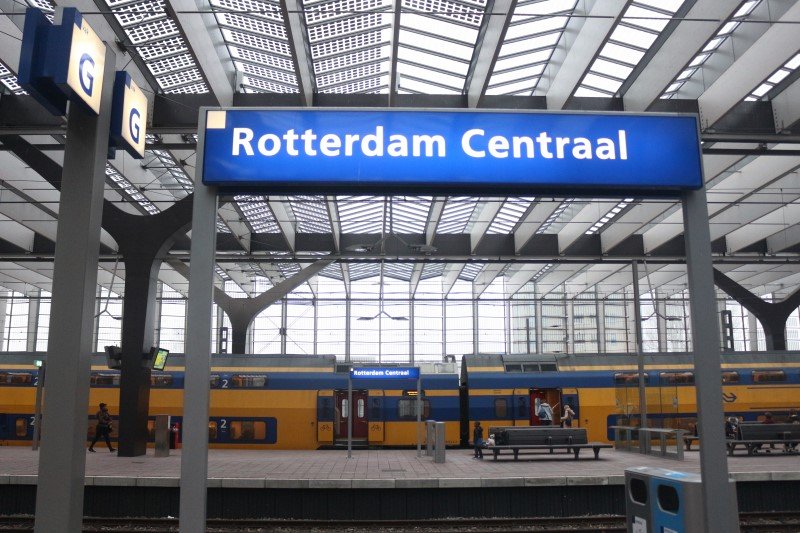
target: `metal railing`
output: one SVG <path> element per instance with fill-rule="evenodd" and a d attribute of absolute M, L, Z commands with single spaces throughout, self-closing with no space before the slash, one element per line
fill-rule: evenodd
<path fill-rule="evenodd" d="M 638 452 L 644 454 L 679 460 L 684 460 L 684 446 L 683 437 L 687 432 L 682 429 L 660 428 L 642 428 L 634 426 L 610 426 L 614 431 L 614 446 L 616 450 Z"/>

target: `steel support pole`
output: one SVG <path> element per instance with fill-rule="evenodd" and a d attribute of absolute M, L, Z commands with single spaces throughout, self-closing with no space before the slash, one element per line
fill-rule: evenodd
<path fill-rule="evenodd" d="M 210 375 L 213 287 L 216 241 L 217 189 L 202 185 L 202 166 L 198 165 L 196 171 L 193 204 L 189 291 L 187 311 L 187 333 L 185 367 L 183 427 L 183 441 L 181 464 L 179 516 L 179 529 L 181 533 L 194 533 L 206 530 L 206 513 L 208 458 L 209 386 Z M 199 132 L 205 131 L 206 113 L 201 109 Z M 197 161 L 203 161 L 202 149 L 197 150 Z"/>
<path fill-rule="evenodd" d="M 46 361 L 43 361 L 38 371 L 38 377 L 36 385 L 35 410 L 34 421 L 34 428 L 32 446 L 32 450 L 35 451 L 39 449 L 41 434 L 42 408 L 43 389 L 46 376 Z"/>
<path fill-rule="evenodd" d="M 43 422 L 47 429 L 42 435 L 36 497 L 35 531 L 41 533 L 81 531 L 83 511 L 90 372 L 102 211 L 114 75 L 115 53 L 105 45 L 105 63 L 99 116 L 80 104 L 70 104 L 69 108 L 57 232 L 47 360 L 51 373 L 47 386 Z"/>
<path fill-rule="evenodd" d="M 647 419 L 646 388 L 644 365 L 642 330 L 641 301 L 639 286 L 638 263 L 633 260 L 631 264 L 632 270 L 632 279 L 634 303 L 634 322 L 638 377 L 640 423 L 640 427 L 644 428 L 648 427 Z M 640 438 L 640 448 L 643 453 L 646 451 L 646 444 Z"/>
<path fill-rule="evenodd" d="M 422 457 L 421 448 L 421 430 L 422 428 L 421 423 L 422 403 L 421 392 L 422 394 L 421 381 L 421 372 L 417 378 L 417 400 L 416 404 L 417 410 L 417 457 Z"/>
<path fill-rule="evenodd" d="M 682 192 L 682 200 L 691 312 L 691 321 L 699 430 L 703 503 L 705 514 L 705 531 L 709 533 L 734 533 L 739 532 L 738 509 L 734 484 L 729 482 L 723 418 L 720 352 L 720 341 L 717 317 L 717 306 L 711 256 L 711 245 L 705 187 L 698 190 Z"/>
<path fill-rule="evenodd" d="M 349 373 L 348 378 L 348 397 L 347 414 L 346 412 L 347 420 L 347 456 L 349 460 L 352 456 L 352 415 L 353 411 L 352 406 L 352 377 Z M 343 411 L 342 415 L 346 414 Z"/>

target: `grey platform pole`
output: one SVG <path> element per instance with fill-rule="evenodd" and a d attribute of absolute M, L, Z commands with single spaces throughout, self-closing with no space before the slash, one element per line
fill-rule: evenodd
<path fill-rule="evenodd" d="M 705 531 L 709 533 L 734 533 L 739 531 L 738 509 L 734 484 L 729 482 L 723 419 L 719 330 L 716 298 L 711 257 L 711 248 L 705 187 L 698 190 L 682 192 L 682 199 L 690 301 L 693 348 L 699 429 L 703 503 L 705 514 Z"/>
<path fill-rule="evenodd" d="M 181 533 L 195 533 L 206 530 L 207 473 L 208 469 L 208 432 L 211 329 L 214 267 L 216 240 L 217 189 L 202 185 L 202 165 L 198 164 L 195 179 L 192 225 L 185 368 L 183 430 L 180 486 L 179 529 Z M 198 131 L 205 131 L 206 113 L 201 108 Z M 198 147 L 197 161 L 203 161 L 203 151 Z"/>
<path fill-rule="evenodd" d="M 631 262 L 632 270 L 634 301 L 634 325 L 636 340 L 636 352 L 637 358 L 639 399 L 640 427 L 647 428 L 646 382 L 644 376 L 644 362 L 642 333 L 641 314 L 641 299 L 639 287 L 638 264 L 635 260 Z M 650 443 L 641 439 L 640 433 L 640 451 L 646 454 Z"/>
<path fill-rule="evenodd" d="M 352 415 L 353 411 L 352 406 L 352 376 L 348 373 L 348 393 L 347 418 L 347 456 L 349 460 L 352 456 Z"/>
<path fill-rule="evenodd" d="M 422 429 L 421 420 L 422 409 L 421 386 L 421 372 L 417 378 L 417 400 L 416 404 L 417 416 L 417 457 L 422 457 L 421 446 L 421 427 Z"/>
<path fill-rule="evenodd" d="M 47 364 L 49 368 L 43 423 L 47 429 L 42 433 L 36 501 L 35 532 L 81 532 L 83 510 L 90 371 L 101 224 L 115 60 L 115 53 L 106 45 L 101 105 L 99 116 L 78 104 L 70 104 L 68 117 L 55 255 Z"/>
<path fill-rule="evenodd" d="M 32 445 L 32 450 L 36 452 L 39 448 L 41 433 L 42 409 L 43 389 L 46 377 L 46 361 L 43 360 L 38 372 L 38 377 L 36 391 L 35 402 L 34 429 Z"/>

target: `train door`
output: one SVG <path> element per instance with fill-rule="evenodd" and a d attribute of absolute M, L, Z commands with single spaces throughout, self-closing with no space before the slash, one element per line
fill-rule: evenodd
<path fill-rule="evenodd" d="M 354 390 L 352 393 L 352 406 L 348 404 L 348 390 L 339 390 L 335 392 L 335 439 L 338 441 L 346 441 L 348 434 L 348 417 L 352 415 L 352 437 L 354 441 L 367 441 L 369 427 L 368 426 L 367 407 L 368 395 L 366 390 Z"/>
<path fill-rule="evenodd" d="M 384 411 L 384 395 L 383 391 L 373 391 L 368 400 L 369 410 L 368 414 L 369 424 L 368 442 L 372 444 L 383 443 L 385 436 Z"/>
<path fill-rule="evenodd" d="M 572 423 L 572 427 L 580 427 L 580 408 L 578 398 L 578 394 L 576 389 L 570 389 L 567 391 L 562 391 L 561 401 L 562 401 L 561 409 L 558 409 L 562 417 L 563 415 L 565 406 L 569 405 L 575 414 Z"/>
<path fill-rule="evenodd" d="M 532 388 L 530 390 L 529 413 L 531 426 L 543 425 L 538 415 L 539 408 L 542 402 L 546 401 L 552 407 L 554 420 L 560 421 L 558 414 L 562 409 L 561 396 L 561 389 L 548 389 Z M 559 422 L 554 421 L 554 425 Z"/>
<path fill-rule="evenodd" d="M 526 426 L 530 424 L 529 395 L 529 391 L 526 389 L 513 389 L 513 404 L 511 410 L 511 416 L 514 426 Z"/>

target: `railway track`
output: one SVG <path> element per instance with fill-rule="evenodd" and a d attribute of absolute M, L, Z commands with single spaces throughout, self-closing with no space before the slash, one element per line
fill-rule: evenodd
<path fill-rule="evenodd" d="M 521 532 L 552 533 L 564 532 L 577 533 L 626 532 L 625 516 L 607 516 L 495 519 L 455 519 L 403 521 L 399 520 L 365 521 L 335 520 L 330 521 L 312 520 L 284 520 L 266 519 L 262 520 L 210 519 L 207 523 L 207 532 L 261 532 L 284 533 L 304 532 L 311 533 L 364 533 L 374 531 L 393 533 L 464 533 L 475 532 L 498 533 L 517 533 Z M 178 520 L 171 518 L 85 518 L 83 532 L 128 533 L 170 533 L 178 531 Z M 780 512 L 776 513 L 741 513 L 740 524 L 742 533 L 793 532 L 800 531 L 800 512 Z M 31 516 L 0 517 L 0 532 L 32 532 L 34 523 Z"/>

